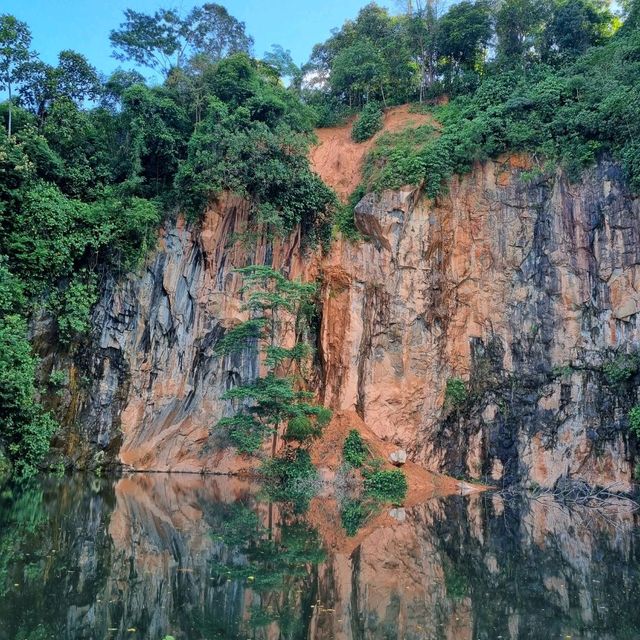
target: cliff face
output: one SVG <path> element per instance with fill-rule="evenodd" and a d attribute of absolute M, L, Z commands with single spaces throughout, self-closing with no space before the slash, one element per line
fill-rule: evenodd
<path fill-rule="evenodd" d="M 294 234 L 284 242 L 261 239 L 247 243 L 239 239 L 246 230 L 248 207 L 241 199 L 226 196 L 210 209 L 197 228 L 181 220 L 167 223 L 161 231 L 157 252 L 148 259 L 142 274 L 109 283 L 94 312 L 91 342 L 72 366 L 71 388 L 66 400 L 65 428 L 59 445 L 80 467 L 115 461 L 137 470 L 230 472 L 240 470 L 253 463 L 237 457 L 217 435 L 210 435 L 211 428 L 231 407 L 221 397 L 230 386 L 255 377 L 258 365 L 255 353 L 248 351 L 222 358 L 214 355 L 214 347 L 226 328 L 243 319 L 239 289 L 242 283 L 233 269 L 252 263 L 269 263 L 298 278 L 301 268 L 299 236 Z M 49 368 L 58 354 L 48 352 L 43 363 Z M 77 371 L 81 371 L 85 384 L 80 384 Z"/>
<path fill-rule="evenodd" d="M 356 407 L 371 429 L 407 448 L 415 459 L 436 470 L 479 477 L 485 473 L 497 481 L 529 480 L 549 486 L 562 476 L 628 489 L 631 476 L 631 458 L 626 414 L 637 395 L 637 376 L 611 385 L 601 367 L 613 358 L 614 367 L 625 365 L 619 353 L 635 351 L 640 337 L 638 283 L 640 259 L 640 203 L 626 193 L 618 166 L 605 162 L 585 174 L 578 184 L 570 184 L 562 172 L 526 182 L 527 159 L 512 158 L 476 166 L 471 174 L 453 180 L 448 193 L 435 206 L 413 189 L 366 196 L 356 209 L 357 226 L 372 242 L 357 245 L 339 244 L 326 262 L 322 335 L 325 401 L 331 406 Z M 469 381 L 469 398 L 458 407 L 445 402 L 446 381 L 454 376 Z"/>
<path fill-rule="evenodd" d="M 328 256 L 302 254 L 297 235 L 282 243 L 260 240 L 249 249 L 232 240 L 246 227 L 247 210 L 240 200 L 225 198 L 207 213 L 200 229 L 179 222 L 164 227 L 157 252 L 148 261 L 142 276 L 109 285 L 94 314 L 94 342 L 72 369 L 72 393 L 66 398 L 68 430 L 62 439 L 74 456 L 88 462 L 97 448 L 135 469 L 230 471 L 245 465 L 208 432 L 228 408 L 221 397 L 228 385 L 255 375 L 257 363 L 250 353 L 221 361 L 212 350 L 225 328 L 240 318 L 239 281 L 232 268 L 251 262 L 268 263 L 322 283 L 322 318 L 317 350 L 321 373 L 320 396 L 332 409 L 357 410 L 374 433 L 407 449 L 412 459 L 434 470 L 477 477 L 488 475 L 498 482 L 527 480 L 550 486 L 563 476 L 628 489 L 634 463 L 626 415 L 636 399 L 639 376 L 604 376 L 603 363 L 624 369 L 620 354 L 634 351 L 640 337 L 640 203 L 626 193 L 619 167 L 604 161 L 572 185 L 562 173 L 536 177 L 524 157 L 477 165 L 469 175 L 453 179 L 448 192 L 435 205 L 411 189 L 366 196 L 357 207 L 357 226 L 371 240 L 356 245 L 338 241 Z M 468 381 L 468 399 L 457 406 L 445 401 L 445 382 L 454 376 Z M 95 383 L 80 384 L 83 375 Z"/>

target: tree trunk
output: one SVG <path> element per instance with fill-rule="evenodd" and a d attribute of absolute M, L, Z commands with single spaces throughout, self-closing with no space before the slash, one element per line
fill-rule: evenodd
<path fill-rule="evenodd" d="M 8 110 L 9 108 L 8 115 L 8 136 L 10 139 L 12 132 L 12 101 L 11 88 L 11 84 L 9 81 L 8 86 L 9 105 Z"/>

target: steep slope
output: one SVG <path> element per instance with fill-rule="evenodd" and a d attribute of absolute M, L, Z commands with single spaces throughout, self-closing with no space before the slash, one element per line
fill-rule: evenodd
<path fill-rule="evenodd" d="M 370 242 L 337 244 L 323 264 L 323 305 L 322 348 L 325 402 L 332 407 L 355 409 L 378 436 L 409 449 L 414 459 L 435 470 L 478 477 L 486 474 L 498 482 L 525 480 L 551 486 L 561 477 L 630 489 L 634 444 L 625 415 L 637 399 L 637 362 L 626 379 L 613 382 L 603 372 L 620 360 L 620 353 L 635 352 L 640 338 L 638 282 L 640 259 L 640 202 L 627 192 L 619 167 L 605 160 L 572 185 L 561 171 L 528 182 L 529 159 L 512 157 L 475 166 L 471 174 L 453 179 L 448 193 L 433 204 L 414 188 L 368 195 L 356 207 L 356 225 Z M 445 382 L 451 377 L 462 377 L 470 386 L 470 396 L 461 407 L 445 406 Z"/>
<path fill-rule="evenodd" d="M 310 158 L 313 168 L 325 182 L 335 190 L 341 201 L 345 202 L 362 180 L 362 166 L 367 153 L 373 148 L 376 142 L 383 133 L 400 131 L 406 128 L 429 124 L 435 126 L 439 125 L 431 115 L 411 112 L 408 105 L 402 105 L 385 110 L 382 130 L 368 140 L 360 143 L 354 142 L 351 137 L 353 118 L 341 126 L 319 129 L 315 132 L 319 143 L 311 149 Z"/>
<path fill-rule="evenodd" d="M 212 350 L 225 329 L 240 319 L 239 281 L 232 269 L 250 262 L 272 264 L 291 276 L 321 281 L 321 311 L 316 378 L 310 382 L 326 405 L 339 412 L 357 412 L 383 451 L 397 446 L 408 450 L 411 461 L 436 472 L 491 479 L 497 483 L 535 482 L 549 487 L 562 478 L 630 489 L 637 445 L 628 428 L 627 412 L 637 401 L 640 379 L 635 354 L 640 338 L 640 202 L 628 192 L 619 166 L 605 159 L 572 184 L 562 172 L 539 173 L 527 157 L 513 156 L 476 165 L 471 173 L 453 179 L 446 194 L 432 202 L 415 187 L 365 196 L 356 209 L 356 224 L 367 240 L 354 244 L 336 239 L 329 254 L 303 252 L 298 231 L 282 242 L 262 238 L 250 246 L 234 240 L 246 228 L 247 205 L 229 195 L 213 204 L 200 225 L 186 225 L 182 219 L 164 226 L 157 251 L 148 259 L 143 274 L 109 283 L 93 315 L 93 342 L 71 366 L 70 392 L 52 400 L 67 417 L 58 444 L 79 465 L 95 465 L 112 459 L 135 469 L 224 472 L 250 469 L 252 462 L 234 455 L 210 428 L 229 408 L 221 398 L 228 385 L 255 375 L 257 363 L 249 353 L 221 359 Z M 327 178 L 354 159 L 347 129 L 322 133 L 326 140 L 336 138 L 334 166 L 327 174 L 327 163 L 316 166 Z M 455 377 L 465 380 L 468 398 L 456 407 L 445 399 L 446 380 Z M 45 324 L 37 325 L 35 342 L 44 354 L 44 373 L 60 355 L 49 350 Z M 398 109 L 398 123 L 414 115 Z M 626 375 L 610 376 L 618 368 Z"/>

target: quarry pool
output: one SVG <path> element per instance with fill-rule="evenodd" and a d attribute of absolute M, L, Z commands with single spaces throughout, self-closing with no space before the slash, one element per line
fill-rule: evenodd
<path fill-rule="evenodd" d="M 0 501 L 0 640 L 151 639 L 388 639 L 401 640 L 554 639 L 640 639 L 640 541 L 637 528 L 638 517 L 627 502 L 608 502 L 597 507 L 567 507 L 548 497 L 525 501 L 489 493 L 467 496 L 431 497 L 421 504 L 404 510 L 323 496 L 295 506 L 270 502 L 262 487 L 240 479 L 189 475 L 140 474 L 115 480 L 80 477 L 44 480 L 4 492 Z"/>

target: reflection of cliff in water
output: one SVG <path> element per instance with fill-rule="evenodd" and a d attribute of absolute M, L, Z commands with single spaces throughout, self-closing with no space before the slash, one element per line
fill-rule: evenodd
<path fill-rule="evenodd" d="M 169 634 L 179 639 L 254 638 L 258 640 L 310 638 L 319 639 L 423 639 L 564 638 L 619 639 L 640 637 L 640 548 L 633 530 L 637 520 L 626 505 L 615 505 L 599 517 L 583 509 L 565 510 L 551 500 L 506 503 L 497 496 L 435 498 L 418 507 L 375 515 L 353 538 L 342 532 L 338 507 L 331 499 L 314 499 L 306 517 L 262 501 L 258 487 L 237 479 L 190 476 L 137 475 L 111 483 L 80 479 L 53 481 L 23 489 L 1 501 L 0 524 L 0 639 L 152 638 L 158 640 Z"/>

